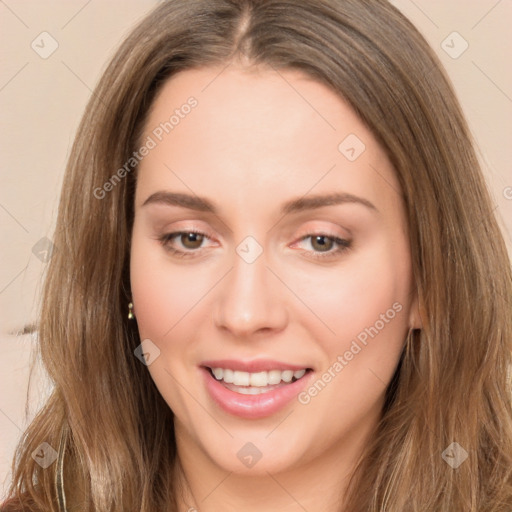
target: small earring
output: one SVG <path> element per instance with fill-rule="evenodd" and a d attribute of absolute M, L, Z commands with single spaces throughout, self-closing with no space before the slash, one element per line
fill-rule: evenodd
<path fill-rule="evenodd" d="M 128 319 L 130 319 L 130 320 L 134 318 L 133 309 L 133 304 L 131 301 L 128 305 L 129 310 L 128 315 Z"/>

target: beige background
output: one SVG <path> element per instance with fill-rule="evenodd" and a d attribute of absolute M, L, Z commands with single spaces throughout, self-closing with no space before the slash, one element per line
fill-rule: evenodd
<path fill-rule="evenodd" d="M 147 0 L 132 1 L 78 0 L 45 1 L 0 0 L 1 67 L 0 72 L 0 107 L 2 114 L 0 125 L 0 228 L 2 237 L 0 267 L 0 450 L 0 497 L 4 495 L 9 479 L 9 466 L 14 447 L 24 427 L 42 402 L 50 388 L 40 367 L 36 366 L 32 387 L 28 393 L 29 358 L 34 339 L 29 335 L 15 335 L 24 325 L 34 320 L 45 264 L 31 250 L 42 237 L 51 237 L 63 171 L 77 125 L 91 91 L 114 48 L 135 23 L 158 2 Z M 474 134 L 509 249 L 512 254 L 512 143 L 512 89 L 510 21 L 512 17 L 512 2 L 504 0 L 393 0 L 395 4 L 416 24 L 439 55 L 452 79 Z M 52 55 L 44 59 L 31 47 L 32 41 L 40 53 L 51 49 L 52 40 L 40 33 L 47 31 L 59 46 Z M 25 411 L 28 395 L 30 408 Z"/>

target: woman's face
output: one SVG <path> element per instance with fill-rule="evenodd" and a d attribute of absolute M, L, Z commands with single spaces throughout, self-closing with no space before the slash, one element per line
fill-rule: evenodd
<path fill-rule="evenodd" d="M 398 181 L 383 150 L 348 105 L 330 89 L 296 71 L 275 71 L 267 68 L 248 72 L 232 66 L 184 71 L 166 82 L 152 106 L 141 142 L 140 159 L 135 200 L 135 216 L 131 254 L 131 281 L 134 309 L 150 373 L 161 394 L 174 413 L 178 448 L 228 471 L 260 473 L 280 471 L 322 460 L 355 459 L 379 416 L 387 386 L 395 371 L 408 330 L 419 325 L 412 279 L 407 230 Z"/>

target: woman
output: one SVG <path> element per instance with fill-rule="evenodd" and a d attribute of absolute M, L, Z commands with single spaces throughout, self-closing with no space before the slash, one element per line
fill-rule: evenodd
<path fill-rule="evenodd" d="M 54 243 L 59 248 L 49 265 L 39 328 L 40 350 L 56 389 L 19 444 L 10 502 L 1 510 L 194 510 L 437 511 L 508 512 L 512 505 L 512 412 L 510 391 L 512 282 L 509 261 L 461 110 L 436 57 L 414 27 L 392 6 L 382 1 L 322 0 L 295 2 L 284 0 L 173 0 L 162 4 L 133 31 L 114 57 L 90 100 L 75 142 L 65 178 Z"/>

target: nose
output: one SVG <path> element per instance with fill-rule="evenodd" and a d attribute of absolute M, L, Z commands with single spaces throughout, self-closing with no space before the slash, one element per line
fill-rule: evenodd
<path fill-rule="evenodd" d="M 214 323 L 218 328 L 231 333 L 234 338 L 247 338 L 257 333 L 265 333 L 278 332 L 285 328 L 288 318 L 283 286 L 273 273 L 267 267 L 267 260 L 264 252 L 254 261 L 250 264 L 237 254 L 234 255 L 233 267 L 220 284 L 214 304 L 213 319 Z"/>

